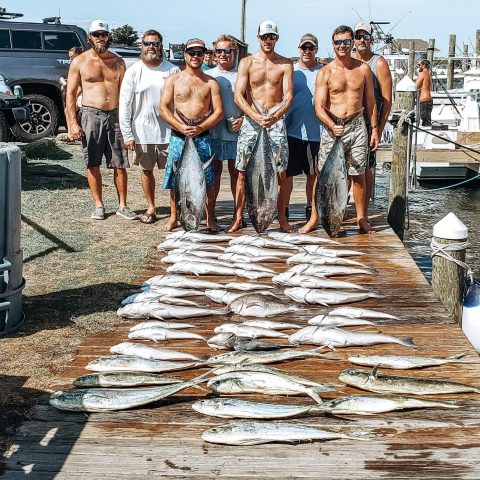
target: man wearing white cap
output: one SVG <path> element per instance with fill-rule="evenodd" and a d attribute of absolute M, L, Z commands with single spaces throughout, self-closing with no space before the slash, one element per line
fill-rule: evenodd
<path fill-rule="evenodd" d="M 119 205 L 116 214 L 128 220 L 133 220 L 138 217 L 126 206 L 127 184 L 127 169 L 129 165 L 119 125 L 118 107 L 120 87 L 125 71 L 125 63 L 119 56 L 109 51 L 110 35 L 109 25 L 102 20 L 94 20 L 89 27 L 88 40 L 92 48 L 74 59 L 70 66 L 67 85 L 66 111 L 68 118 L 69 137 L 73 140 L 82 140 L 88 182 L 95 204 L 95 208 L 91 215 L 91 219 L 102 220 L 106 217 L 102 194 L 102 179 L 100 170 L 103 154 L 106 159 L 108 168 L 114 168 L 114 181 L 118 197 Z M 82 106 L 80 110 L 80 125 L 77 117 L 76 111 L 77 91 L 80 86 L 82 90 Z"/>
<path fill-rule="evenodd" d="M 256 140 L 261 129 L 266 127 L 273 153 L 278 159 L 277 169 L 280 189 L 277 205 L 279 222 L 281 230 L 287 232 L 292 231 L 292 227 L 288 222 L 285 215 L 288 202 L 288 193 L 286 187 L 286 172 L 288 157 L 288 146 L 284 116 L 292 103 L 293 93 L 293 65 L 291 60 L 276 53 L 274 49 L 279 37 L 277 25 L 272 20 L 266 20 L 259 25 L 257 37 L 260 45 L 260 50 L 256 53 L 241 60 L 239 66 L 234 98 L 235 102 L 245 115 L 244 121 L 241 127 L 237 145 L 236 168 L 239 172 L 236 193 L 236 211 L 234 220 L 227 231 L 232 232 L 242 228 L 242 216 L 245 204 L 245 169 L 253 150 Z M 266 114 L 262 113 L 259 108 L 270 113 Z"/>
<path fill-rule="evenodd" d="M 392 105 L 392 79 L 389 67 L 387 61 L 381 56 L 373 53 L 371 49 L 373 44 L 373 40 L 371 24 L 366 22 L 359 22 L 354 29 L 354 43 L 356 51 L 353 57 L 368 64 L 372 72 L 372 78 L 378 117 L 377 119 L 379 139 L 381 139 L 383 130 L 387 121 Z M 372 195 L 374 180 L 374 172 L 376 164 L 376 151 L 370 151 L 368 161 L 367 168 L 365 172 L 366 190 L 366 213 L 368 216 L 368 207 L 370 199 Z M 366 116 L 367 127 L 371 127 L 368 120 Z"/>

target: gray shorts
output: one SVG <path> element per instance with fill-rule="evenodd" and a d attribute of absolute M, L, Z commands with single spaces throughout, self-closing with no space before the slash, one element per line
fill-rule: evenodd
<path fill-rule="evenodd" d="M 105 155 L 107 166 L 109 168 L 128 168 L 129 164 L 127 155 L 119 125 L 118 109 L 107 111 L 100 110 L 92 107 L 83 106 L 80 110 L 80 124 L 83 131 L 82 142 L 86 168 L 96 167 L 101 165 L 102 161 L 102 156 Z"/>
<path fill-rule="evenodd" d="M 260 132 L 262 127 L 258 124 L 248 117 L 245 117 L 241 127 L 237 144 L 237 151 L 235 168 L 240 171 L 245 171 L 246 165 L 253 151 L 257 137 Z M 284 118 L 282 118 L 266 130 L 268 135 L 273 152 L 276 157 L 279 157 L 277 165 L 277 173 L 286 170 L 288 161 L 288 143 Z"/>
<path fill-rule="evenodd" d="M 342 137 L 342 143 L 344 147 L 347 165 L 348 175 L 355 176 L 364 174 L 367 166 L 367 158 L 369 150 L 368 145 L 368 136 L 364 116 L 360 116 L 345 125 L 344 135 Z M 324 128 L 322 134 L 318 162 L 318 171 L 320 172 L 332 148 L 335 141 L 335 137 L 332 131 L 328 128 Z"/>
<path fill-rule="evenodd" d="M 134 165 L 139 165 L 144 170 L 153 170 L 156 164 L 159 169 L 165 169 L 168 153 L 168 143 L 164 144 L 135 144 L 135 156 Z"/>

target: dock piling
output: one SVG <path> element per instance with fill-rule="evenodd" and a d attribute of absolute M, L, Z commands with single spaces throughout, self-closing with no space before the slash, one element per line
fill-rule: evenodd
<path fill-rule="evenodd" d="M 454 79 L 454 69 L 455 63 L 454 59 L 455 55 L 456 37 L 455 33 L 449 36 L 449 49 L 447 69 L 447 89 L 453 89 Z"/>
<path fill-rule="evenodd" d="M 427 53 L 427 59 L 429 62 L 432 67 L 433 65 L 434 54 L 435 46 L 435 39 L 429 39 Z"/>
<path fill-rule="evenodd" d="M 433 227 L 432 248 L 432 287 L 434 292 L 457 322 L 461 323 L 464 290 L 465 284 L 465 259 L 468 235 L 468 229 L 453 213 L 449 213 Z"/>

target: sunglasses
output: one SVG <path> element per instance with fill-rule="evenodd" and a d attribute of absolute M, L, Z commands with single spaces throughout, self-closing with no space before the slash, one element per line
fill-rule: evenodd
<path fill-rule="evenodd" d="M 303 51 L 313 51 L 315 50 L 315 46 L 307 46 L 303 45 L 299 48 Z"/>
<path fill-rule="evenodd" d="M 205 54 L 210 54 L 210 55 L 214 52 L 211 50 L 207 50 L 206 49 Z"/>
<path fill-rule="evenodd" d="M 157 48 L 161 46 L 163 44 L 159 41 L 144 41 L 143 44 L 144 46 L 149 47 L 157 47 Z"/>
<path fill-rule="evenodd" d="M 198 56 L 199 57 L 203 57 L 205 54 L 205 50 L 199 50 L 187 49 L 189 50 L 185 50 L 185 53 L 192 57 Z"/>
<path fill-rule="evenodd" d="M 368 34 L 358 34 L 358 33 L 354 35 L 355 40 L 363 40 L 361 39 L 367 40 L 371 40 L 372 36 L 373 35 L 366 33 Z"/>
<path fill-rule="evenodd" d="M 338 40 L 334 40 L 333 42 L 335 46 L 342 46 L 340 45 L 350 46 L 352 43 L 352 39 L 340 39 Z"/>
<path fill-rule="evenodd" d="M 273 41 L 278 39 L 278 35 L 272 33 L 268 33 L 266 34 L 260 35 L 261 40 L 265 41 L 268 40 L 269 40 Z"/>
<path fill-rule="evenodd" d="M 92 32 L 90 35 L 96 38 L 103 37 L 108 37 L 109 35 L 109 33 L 107 32 L 95 31 L 97 32 Z"/>
<path fill-rule="evenodd" d="M 233 49 L 231 48 L 218 48 L 214 50 L 217 55 L 221 55 L 223 53 L 227 55 L 231 54 L 233 51 Z"/>

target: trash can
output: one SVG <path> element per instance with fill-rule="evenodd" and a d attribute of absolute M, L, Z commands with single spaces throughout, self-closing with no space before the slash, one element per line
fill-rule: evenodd
<path fill-rule="evenodd" d="M 24 287 L 24 281 L 22 277 L 23 265 L 23 254 L 20 247 L 21 225 L 21 150 L 13 144 L 0 143 L 0 335 L 12 332 L 23 322 L 22 307 L 22 291 Z"/>

